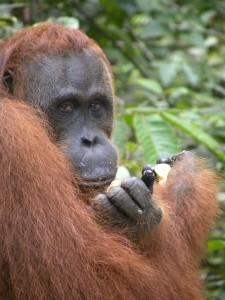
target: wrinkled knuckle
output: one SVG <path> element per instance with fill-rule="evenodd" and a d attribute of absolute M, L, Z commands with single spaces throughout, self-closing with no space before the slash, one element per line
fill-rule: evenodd
<path fill-rule="evenodd" d="M 123 181 L 121 185 L 123 188 L 131 190 L 135 188 L 142 189 L 144 193 L 144 190 L 148 190 L 146 186 L 143 181 L 139 178 L 135 177 L 130 177 L 132 178 L 129 178 Z"/>
<path fill-rule="evenodd" d="M 123 181 L 121 185 L 124 187 L 130 188 L 135 184 L 138 179 L 137 177 L 131 177 L 129 178 L 128 178 Z"/>
<path fill-rule="evenodd" d="M 125 191 L 120 187 L 113 187 L 108 191 L 107 195 L 110 199 L 117 198 L 121 198 L 123 195 Z"/>

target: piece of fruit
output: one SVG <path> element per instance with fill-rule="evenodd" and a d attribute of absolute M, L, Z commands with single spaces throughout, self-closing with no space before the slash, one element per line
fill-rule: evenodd
<path fill-rule="evenodd" d="M 161 183 L 165 183 L 167 179 L 167 177 L 171 168 L 170 165 L 162 163 L 163 164 L 159 164 L 155 165 L 155 172 L 157 176 L 157 178 L 160 184 Z"/>
<path fill-rule="evenodd" d="M 111 188 L 116 187 L 121 185 L 121 181 L 116 179 L 112 181 L 110 185 L 107 189 L 107 193 Z"/>

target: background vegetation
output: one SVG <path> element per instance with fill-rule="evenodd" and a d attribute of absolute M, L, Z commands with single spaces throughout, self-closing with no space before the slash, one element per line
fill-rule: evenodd
<path fill-rule="evenodd" d="M 0 38 L 3 38 L 22 27 L 47 20 L 61 23 L 82 29 L 99 43 L 106 53 L 112 64 L 116 82 L 117 92 L 117 120 L 115 128 L 114 139 L 120 152 L 121 162 L 132 174 L 140 175 L 140 170 L 145 163 L 154 163 L 158 155 L 172 155 L 184 149 L 194 150 L 200 155 L 207 157 L 214 168 L 224 177 L 225 149 L 225 2 L 218 0 L 197 0 L 193 2 L 186 0 L 79 0 L 53 0 L 13 1 L 7 0 L 0 4 Z M 225 296 L 225 191 L 225 186 L 222 179 L 221 192 L 218 197 L 221 203 L 221 216 L 207 244 L 206 253 L 206 258 L 202 261 L 203 275 L 207 289 L 207 299 L 224 300 Z"/>

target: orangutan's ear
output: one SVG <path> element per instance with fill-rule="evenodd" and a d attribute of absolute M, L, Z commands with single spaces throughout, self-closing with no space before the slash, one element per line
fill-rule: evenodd
<path fill-rule="evenodd" d="M 3 74 L 3 83 L 5 87 L 6 87 L 8 92 L 12 94 L 13 92 L 13 71 L 9 69 L 7 69 Z"/>

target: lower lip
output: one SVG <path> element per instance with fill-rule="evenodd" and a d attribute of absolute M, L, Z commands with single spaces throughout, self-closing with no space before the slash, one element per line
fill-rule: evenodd
<path fill-rule="evenodd" d="M 81 183 L 85 186 L 94 187 L 99 187 L 109 185 L 114 179 L 114 177 L 110 177 L 112 178 L 109 178 L 101 180 L 91 181 L 92 180 L 88 181 L 90 180 L 85 180 Z"/>

